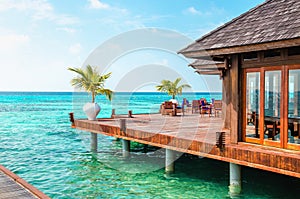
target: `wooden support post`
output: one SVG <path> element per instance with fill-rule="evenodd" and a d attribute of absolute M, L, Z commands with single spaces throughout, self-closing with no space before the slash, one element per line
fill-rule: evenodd
<path fill-rule="evenodd" d="M 133 118 L 132 114 L 132 110 L 129 110 L 128 112 L 128 116 L 129 118 Z"/>
<path fill-rule="evenodd" d="M 115 109 L 112 109 L 111 118 L 115 118 Z"/>
<path fill-rule="evenodd" d="M 230 163 L 230 178 L 229 193 L 231 196 L 235 196 L 240 194 L 241 192 L 241 185 L 242 187 L 241 180 L 241 166 L 233 163 Z"/>
<path fill-rule="evenodd" d="M 120 119 L 120 130 L 125 133 L 126 133 L 126 119 Z"/>
<path fill-rule="evenodd" d="M 239 59 L 238 55 L 234 55 L 233 57 L 232 55 L 232 65 L 230 71 L 231 87 L 230 92 L 231 96 L 230 111 L 230 137 L 231 143 L 236 144 L 238 143 L 239 139 L 239 132 L 239 120 L 240 122 L 239 118 L 239 106 L 241 95 L 240 97 L 239 86 Z"/>
<path fill-rule="evenodd" d="M 148 144 L 144 144 L 143 148 L 143 152 L 146 153 L 148 152 Z"/>
<path fill-rule="evenodd" d="M 231 85 L 230 72 L 228 71 L 226 75 L 226 76 L 223 77 L 222 86 L 222 118 L 224 122 L 223 127 L 223 128 L 228 129 L 230 129 L 231 116 L 230 113 L 231 109 L 230 108 L 231 96 L 230 91 L 231 93 Z"/>
<path fill-rule="evenodd" d="M 74 128 L 75 128 L 75 125 L 74 114 L 75 113 L 71 112 L 70 111 L 69 116 L 71 124 L 71 127 Z"/>
<path fill-rule="evenodd" d="M 97 134 L 95 133 L 91 133 L 91 152 L 97 152 Z"/>
<path fill-rule="evenodd" d="M 175 151 L 168 149 L 166 149 L 165 165 L 165 173 L 167 174 L 174 173 L 175 157 L 176 157 L 175 155 Z"/>
<path fill-rule="evenodd" d="M 127 140 L 122 139 L 122 147 L 123 157 L 125 157 L 126 158 L 130 156 L 130 142 L 131 141 Z M 125 133 L 126 133 L 126 119 L 120 119 L 120 130 Z"/>
<path fill-rule="evenodd" d="M 122 148 L 123 156 L 124 158 L 128 158 L 130 155 L 130 142 L 131 141 L 127 140 L 122 139 Z"/>

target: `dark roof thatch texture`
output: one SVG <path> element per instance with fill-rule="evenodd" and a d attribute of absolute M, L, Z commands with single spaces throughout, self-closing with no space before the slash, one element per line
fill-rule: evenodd
<path fill-rule="evenodd" d="M 290 39 L 300 38 L 300 0 L 267 0 L 266 2 L 256 7 L 236 18 L 197 40 L 196 42 L 181 50 L 180 53 L 192 52 L 206 50 L 226 48 L 265 43 Z"/>
<path fill-rule="evenodd" d="M 199 68 L 204 66 L 206 67 L 208 66 L 212 68 L 219 68 L 221 64 L 222 67 L 224 67 L 224 62 L 215 61 L 211 60 L 197 59 L 197 60 L 190 64 L 188 65 L 194 68 Z"/>

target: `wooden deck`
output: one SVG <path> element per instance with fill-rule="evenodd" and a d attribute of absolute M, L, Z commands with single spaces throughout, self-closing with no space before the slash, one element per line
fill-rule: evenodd
<path fill-rule="evenodd" d="M 21 178 L 4 167 L 0 165 L 0 199 L 14 199 L 18 198 L 27 199 L 38 199 L 36 198 L 48 199 L 49 197 L 31 185 Z"/>
<path fill-rule="evenodd" d="M 110 119 L 100 119 L 97 121 L 79 120 L 75 120 L 75 128 L 90 132 L 97 133 L 151 145 L 205 157 L 238 164 L 296 177 L 300 178 L 300 151 L 295 151 L 257 145 L 246 143 L 230 144 L 229 131 L 225 130 L 226 140 L 226 144 L 225 149 L 221 151 L 216 145 L 216 132 L 224 131 L 222 128 L 222 122 L 221 118 L 210 117 L 206 116 L 202 117 L 198 114 L 181 116 L 162 116 L 159 114 L 151 114 L 149 115 L 134 115 L 134 118 L 126 118 L 126 129 L 121 131 L 120 124 L 120 118 Z"/>

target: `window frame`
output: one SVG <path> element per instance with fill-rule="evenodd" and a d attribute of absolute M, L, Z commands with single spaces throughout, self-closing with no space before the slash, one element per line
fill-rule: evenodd
<path fill-rule="evenodd" d="M 289 97 L 289 71 L 291 70 L 300 69 L 299 63 L 294 65 L 270 66 L 261 67 L 253 68 L 244 68 L 242 75 L 243 79 L 242 96 L 243 105 L 242 106 L 242 141 L 245 142 L 258 144 L 263 145 L 296 150 L 300 150 L 300 144 L 288 143 L 288 113 L 289 101 L 288 103 Z M 265 119 L 265 75 L 266 71 L 281 71 L 281 83 L 280 93 L 281 97 L 280 104 L 280 125 L 281 123 L 280 132 L 280 137 L 281 135 L 280 143 L 272 140 L 264 139 Z M 246 106 L 247 78 L 247 74 L 253 72 L 260 72 L 260 104 L 259 111 L 260 109 L 259 118 L 259 129 L 260 135 L 259 139 L 256 138 L 246 137 L 247 115 Z"/>

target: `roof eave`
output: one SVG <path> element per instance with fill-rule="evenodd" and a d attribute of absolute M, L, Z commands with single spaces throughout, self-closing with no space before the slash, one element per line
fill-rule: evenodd
<path fill-rule="evenodd" d="M 210 69 L 208 68 L 215 69 L 213 68 L 217 69 L 222 68 L 220 69 L 224 68 L 224 63 L 209 64 L 198 65 L 191 63 L 193 64 L 190 64 L 188 65 L 195 69 L 205 68 Z"/>
<path fill-rule="evenodd" d="M 274 49 L 292 47 L 296 46 L 300 46 L 300 37 L 297 38 L 270 42 L 256 44 L 252 44 L 240 46 L 236 46 L 223 48 L 211 49 L 206 49 L 195 51 L 180 51 L 179 53 L 184 55 L 185 57 L 197 59 L 204 57 L 211 56 L 211 57 L 218 56 L 233 54 L 243 53 L 256 51 L 260 51 Z"/>

